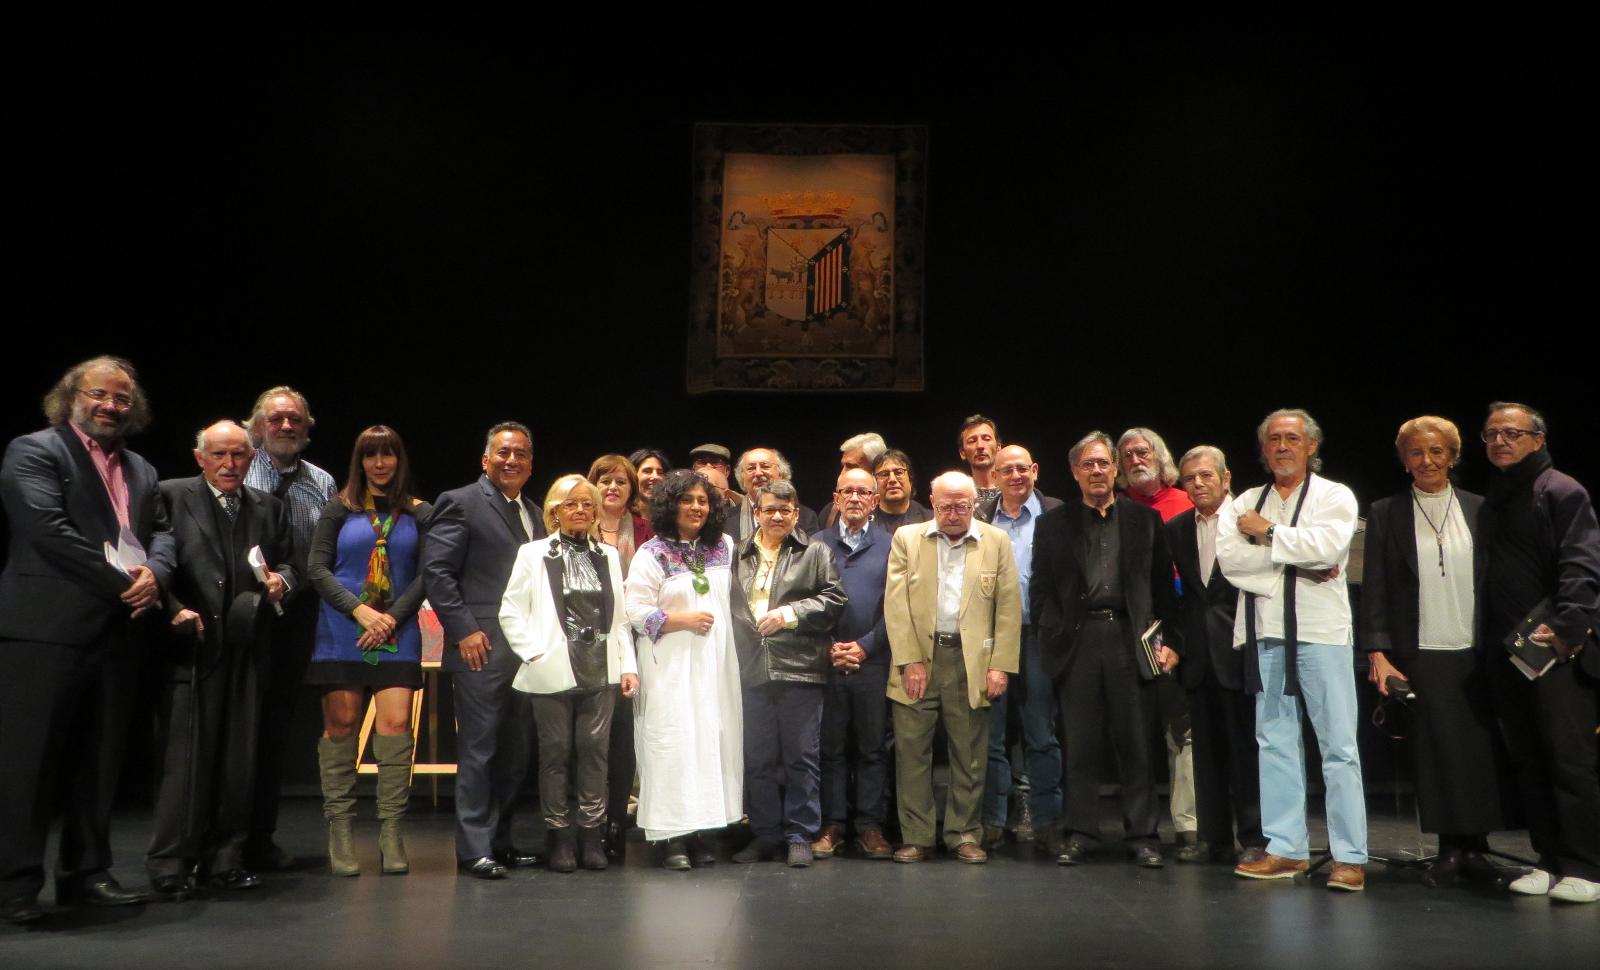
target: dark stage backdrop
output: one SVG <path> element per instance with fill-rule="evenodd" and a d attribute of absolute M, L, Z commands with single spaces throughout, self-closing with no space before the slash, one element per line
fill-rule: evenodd
<path fill-rule="evenodd" d="M 1032 445 L 1047 492 L 1072 496 L 1064 452 L 1087 429 L 1151 425 L 1178 451 L 1207 440 L 1231 454 L 1239 486 L 1259 481 L 1252 429 L 1273 406 L 1307 406 L 1326 427 L 1326 473 L 1350 483 L 1365 504 L 1406 482 L 1390 446 L 1398 423 L 1415 413 L 1444 413 L 1473 434 L 1491 397 L 1522 398 L 1546 409 L 1557 464 L 1600 487 L 1589 386 L 1594 207 L 1591 96 L 1577 58 L 1498 23 L 1405 36 L 1070 38 L 1034 73 L 963 61 L 910 72 L 853 60 L 791 100 L 778 99 L 759 64 L 736 71 L 707 50 L 696 62 L 641 64 L 624 75 L 585 63 L 552 64 L 523 45 L 464 47 L 412 36 L 232 45 L 163 35 L 14 42 L 7 102 L 12 239 L 9 376 L 3 388 L 5 437 L 39 426 L 37 398 L 68 363 L 97 351 L 124 354 L 140 365 L 158 420 L 134 445 L 169 475 L 192 474 L 191 433 L 217 416 L 241 416 L 260 388 L 286 381 L 308 393 L 319 422 L 308 457 L 342 475 L 354 433 L 380 420 L 402 430 L 426 494 L 472 479 L 487 424 L 511 416 L 535 429 L 535 491 L 602 452 L 655 444 L 680 459 L 698 441 L 778 445 L 792 457 L 804 502 L 826 502 L 841 438 L 871 428 L 914 455 L 922 495 L 932 474 L 954 464 L 957 421 L 976 409 L 998 418 L 1003 439 Z M 926 328 L 928 391 L 913 395 L 686 395 L 691 127 L 694 121 L 920 123 L 929 125 Z M 1477 488 L 1488 467 L 1473 439 L 1461 479 Z"/>

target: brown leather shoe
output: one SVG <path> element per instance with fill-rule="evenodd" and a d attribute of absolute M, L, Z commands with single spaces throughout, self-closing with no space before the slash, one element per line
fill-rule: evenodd
<path fill-rule="evenodd" d="M 817 858 L 831 858 L 845 841 L 845 832 L 842 826 L 830 825 L 823 829 L 818 839 L 811 843 L 812 854 Z"/>
<path fill-rule="evenodd" d="M 923 861 L 928 852 L 924 847 L 911 844 L 907 844 L 894 851 L 892 858 L 896 863 L 915 863 Z"/>
<path fill-rule="evenodd" d="M 1259 861 L 1240 864 L 1233 869 L 1235 875 L 1245 878 L 1265 880 L 1278 879 L 1291 879 L 1309 870 L 1309 861 L 1290 859 L 1266 853 Z"/>
<path fill-rule="evenodd" d="M 871 860 L 884 860 L 891 859 L 894 854 L 894 850 L 884 837 L 881 829 L 874 827 L 865 830 L 858 836 L 857 845 L 864 858 Z"/>
<path fill-rule="evenodd" d="M 1327 889 L 1351 892 L 1358 892 L 1365 889 L 1365 877 L 1364 868 L 1358 864 L 1341 863 L 1335 862 L 1327 882 Z"/>
<path fill-rule="evenodd" d="M 977 843 L 968 842 L 958 845 L 953 855 L 958 861 L 969 864 L 982 864 L 987 862 L 988 854 Z"/>

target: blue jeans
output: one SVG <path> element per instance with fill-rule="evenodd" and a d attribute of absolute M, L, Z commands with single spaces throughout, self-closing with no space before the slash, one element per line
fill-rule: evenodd
<path fill-rule="evenodd" d="M 1024 762 L 1029 788 L 1028 806 L 1036 829 L 1051 825 L 1062 815 L 1061 779 L 1062 771 L 1061 749 L 1056 732 L 1056 699 L 1054 685 L 1043 671 L 1037 640 L 1031 627 L 1024 627 L 1021 637 L 1019 675 L 1013 677 L 1006 693 L 991 703 L 986 780 L 982 811 L 985 826 L 1004 827 L 1007 821 L 1008 801 L 1012 786 L 1012 773 L 1006 745 L 1007 708 L 1013 701 L 1019 705 Z"/>
<path fill-rule="evenodd" d="M 1364 864 L 1367 860 L 1367 823 L 1357 737 L 1357 694 L 1352 645 L 1299 643 L 1297 656 L 1300 697 L 1285 696 L 1285 644 L 1280 638 L 1261 638 L 1259 668 L 1264 689 L 1255 700 L 1262 825 L 1271 855 L 1300 860 L 1309 859 L 1310 847 L 1306 811 L 1306 771 L 1300 715 L 1302 701 L 1313 728 L 1321 754 L 1330 849 L 1336 863 Z"/>
<path fill-rule="evenodd" d="M 743 726 L 745 789 L 751 830 L 757 838 L 770 842 L 810 843 L 819 837 L 821 821 L 819 751 L 825 686 L 817 684 L 776 682 L 743 689 Z"/>

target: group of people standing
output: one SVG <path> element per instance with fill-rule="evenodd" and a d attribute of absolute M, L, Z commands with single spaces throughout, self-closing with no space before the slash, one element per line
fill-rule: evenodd
<path fill-rule="evenodd" d="M 699 445 L 682 471 L 656 450 L 607 455 L 531 494 L 533 432 L 510 420 L 488 429 L 478 481 L 422 501 L 399 432 L 379 424 L 358 434 L 343 484 L 301 457 L 314 423 L 306 398 L 285 385 L 264 391 L 245 424 L 219 420 L 196 436 L 197 477 L 165 481 L 123 441 L 150 419 L 132 364 L 105 356 L 72 367 L 44 399 L 49 428 L 11 441 L 0 477 L 12 540 L 0 588 L 0 776 L 0 916 L 17 924 L 43 919 L 44 845 L 59 786 L 65 819 L 55 883 L 58 903 L 115 905 L 253 888 L 293 859 L 274 842 L 285 724 L 300 683 L 321 689 L 323 725 L 318 754 L 332 874 L 359 874 L 353 840 L 358 722 L 372 700 L 381 870 L 403 874 L 424 604 L 439 618 L 457 722 L 456 855 L 462 874 L 496 880 L 518 866 L 602 869 L 622 853 L 636 778 L 638 824 L 669 870 L 714 863 L 717 833 L 748 815 L 751 837 L 732 861 L 779 859 L 796 868 L 844 852 L 914 864 L 944 847 L 958 861 L 981 864 L 1010 828 L 1063 866 L 1091 862 L 1102 837 L 1098 788 L 1102 737 L 1112 742 L 1129 860 L 1160 868 L 1155 759 L 1167 748 L 1180 862 L 1227 862 L 1241 878 L 1292 878 L 1310 867 L 1301 710 L 1315 730 L 1325 786 L 1334 890 L 1364 889 L 1367 842 L 1357 725 L 1356 632 L 1380 694 L 1411 699 L 1423 829 L 1441 836 L 1430 886 L 1499 874 L 1484 858 L 1488 833 L 1526 824 L 1540 859 L 1509 888 L 1577 903 L 1600 899 L 1600 780 L 1596 773 L 1600 532 L 1585 489 L 1552 467 L 1542 415 L 1524 404 L 1495 403 L 1481 433 L 1496 473 L 1485 499 L 1454 487 L 1461 434 L 1443 417 L 1406 421 L 1394 444 L 1412 484 L 1371 506 L 1358 625 L 1348 586 L 1358 507 L 1350 489 L 1320 474 L 1323 431 L 1304 410 L 1277 410 L 1257 430 L 1269 484 L 1234 495 L 1225 454 L 1202 444 L 1176 459 L 1152 429 L 1086 434 L 1066 456 L 1080 495 L 1064 502 L 1037 490 L 1039 464 L 980 414 L 962 423 L 957 447 L 968 468 L 934 477 L 927 508 L 915 500 L 911 459 L 870 431 L 845 440 L 833 499 L 819 513 L 803 505 L 777 449 Z M 108 817 L 147 643 L 161 660 L 162 765 L 145 893 L 111 876 Z M 515 846 L 512 820 L 536 738 L 544 847 Z M 940 827 L 931 748 L 943 725 L 950 780 Z M 1513 665 L 1506 644 L 1549 664 Z"/>

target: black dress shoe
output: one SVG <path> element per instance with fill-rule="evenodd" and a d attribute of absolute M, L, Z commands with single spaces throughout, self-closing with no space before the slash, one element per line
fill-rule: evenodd
<path fill-rule="evenodd" d="M 692 865 L 696 867 L 707 867 L 715 864 L 716 860 L 714 845 L 711 838 L 701 833 L 697 833 L 687 838 L 687 848 Z"/>
<path fill-rule="evenodd" d="M 663 855 L 663 867 L 669 870 L 684 871 L 691 869 L 692 865 L 684 839 L 672 839 L 665 843 Z"/>
<path fill-rule="evenodd" d="M 1133 863 L 1144 868 L 1163 868 L 1164 860 L 1159 850 L 1153 846 L 1147 845 L 1141 845 L 1132 850 L 1129 857 Z"/>
<path fill-rule="evenodd" d="M 1501 867 L 1488 859 L 1479 850 L 1465 850 L 1462 854 L 1462 872 L 1465 877 L 1472 881 L 1490 885 L 1494 885 L 1501 875 Z"/>
<path fill-rule="evenodd" d="M 24 925 L 41 921 L 46 916 L 35 895 L 29 894 L 12 897 L 0 902 L 0 918 L 15 925 Z"/>
<path fill-rule="evenodd" d="M 196 885 L 192 877 L 185 874 L 156 876 L 151 881 L 151 890 L 155 899 L 179 903 L 195 896 Z"/>
<path fill-rule="evenodd" d="M 1198 839 L 1192 842 L 1185 842 L 1176 850 L 1175 855 L 1178 862 L 1188 864 L 1209 862 L 1212 854 L 1210 845 L 1206 840 Z"/>
<path fill-rule="evenodd" d="M 490 855 L 473 860 L 462 860 L 458 862 L 458 871 L 463 874 L 482 879 L 501 879 L 506 877 L 508 873 L 507 867 L 495 858 Z"/>
<path fill-rule="evenodd" d="M 132 890 L 122 887 L 110 873 L 102 872 L 76 878 L 58 879 L 56 886 L 56 900 L 59 905 L 68 906 L 80 903 L 101 906 L 115 906 L 140 904 L 150 900 L 150 895 L 143 891 Z"/>
<path fill-rule="evenodd" d="M 260 876 L 246 869 L 236 867 L 214 875 L 207 881 L 210 888 L 223 891 L 239 891 L 255 889 L 263 886 L 263 881 Z"/>
<path fill-rule="evenodd" d="M 544 865 L 547 857 L 541 853 L 525 851 L 512 846 L 502 850 L 496 850 L 493 854 L 493 858 L 506 868 L 517 868 L 536 867 Z"/>
<path fill-rule="evenodd" d="M 1082 864 L 1087 861 L 1090 853 L 1090 847 L 1086 842 L 1076 837 L 1072 837 L 1062 844 L 1056 858 L 1057 865 L 1073 866 Z"/>

